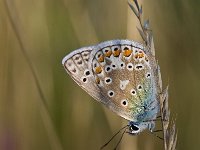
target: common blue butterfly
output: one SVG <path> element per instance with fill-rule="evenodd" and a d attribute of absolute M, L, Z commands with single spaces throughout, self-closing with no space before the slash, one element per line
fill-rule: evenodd
<path fill-rule="evenodd" d="M 146 48 L 143 44 L 138 43 L 134 41 L 126 40 L 113 40 L 98 44 L 98 45 L 81 48 L 72 52 L 65 57 L 62 62 L 66 71 L 79 86 L 83 89 L 96 100 L 102 103 L 106 106 L 111 110 L 120 116 L 130 121 L 130 133 L 136 134 L 142 131 L 147 128 L 152 131 L 154 127 L 154 119 L 156 119 L 157 114 L 159 110 L 157 83 L 158 81 L 157 77 L 158 67 L 155 57 L 150 50 Z"/>
<path fill-rule="evenodd" d="M 148 32 L 148 23 L 141 27 L 143 30 L 138 29 L 145 42 L 145 44 L 130 40 L 114 40 L 103 42 L 93 46 L 85 47 L 75 50 L 63 58 L 62 63 L 66 71 L 77 84 L 97 101 L 103 104 L 118 115 L 128 120 L 129 120 L 128 129 L 128 133 L 135 135 L 146 129 L 153 131 L 155 125 L 154 121 L 156 118 L 159 111 L 159 94 L 160 90 L 159 83 L 159 77 L 160 71 L 155 56 L 152 36 Z M 138 16 L 135 9 L 130 5 L 140 22 L 140 8 L 138 8 Z"/>

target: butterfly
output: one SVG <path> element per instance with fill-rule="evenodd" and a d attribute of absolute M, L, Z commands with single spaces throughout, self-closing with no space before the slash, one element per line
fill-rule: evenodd
<path fill-rule="evenodd" d="M 84 90 L 97 101 L 105 105 L 109 109 L 129 121 L 128 126 L 128 133 L 134 135 L 138 134 L 147 128 L 152 132 L 155 126 L 155 120 L 159 111 L 159 90 L 158 86 L 159 78 L 158 76 L 159 72 L 159 68 L 153 52 L 147 45 L 130 40 L 111 40 L 92 46 L 80 48 L 72 52 L 63 58 L 62 63 L 66 71 L 73 80 Z"/>

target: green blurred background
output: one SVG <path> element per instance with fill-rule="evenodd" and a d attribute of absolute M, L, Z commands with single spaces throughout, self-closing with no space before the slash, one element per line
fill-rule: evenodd
<path fill-rule="evenodd" d="M 61 60 L 65 55 L 73 50 L 84 46 L 96 44 L 102 41 L 114 39 L 133 39 L 141 42 L 135 26 L 138 25 L 133 14 L 128 7 L 126 0 L 11 0 L 0 0 L 0 149 L 3 150 L 72 150 L 98 149 L 120 128 L 128 122 L 105 108 L 95 101 L 77 86 L 65 72 L 61 64 Z M 178 141 L 177 145 L 179 150 L 186 150 L 190 149 L 195 150 L 199 149 L 200 143 L 200 72 L 200 1 L 194 0 L 152 0 L 144 1 L 138 1 L 143 4 L 144 18 L 149 18 L 153 30 L 156 50 L 156 55 L 161 67 L 163 80 L 165 87 L 169 82 L 169 101 L 172 116 L 178 117 L 176 123 L 178 130 Z M 126 135 L 123 140 L 120 149 L 127 150 L 149 150 L 162 149 L 162 141 L 157 138 L 148 132 L 145 132 L 136 137 Z M 46 98 L 48 113 L 46 110 L 40 96 L 29 65 L 23 54 L 21 45 L 29 56 L 29 59 L 33 65 L 43 92 Z M 116 138 L 107 149 L 111 149 L 117 142 Z M 13 20 L 12 24 L 9 15 Z"/>

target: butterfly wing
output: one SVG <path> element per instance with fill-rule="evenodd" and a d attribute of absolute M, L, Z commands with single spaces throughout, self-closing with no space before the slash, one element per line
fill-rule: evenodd
<path fill-rule="evenodd" d="M 156 84 L 154 79 L 155 71 L 155 60 L 153 56 L 149 52 L 145 50 L 143 45 L 133 41 L 125 40 L 114 40 L 101 43 L 95 47 L 94 51 L 91 52 L 89 63 L 89 69 L 92 73 L 94 77 L 94 81 L 98 87 L 101 94 L 104 95 L 104 99 L 101 99 L 101 101 L 105 101 L 110 104 L 105 106 L 109 107 L 113 111 L 124 118 L 135 122 L 155 118 L 158 111 L 158 103 L 156 99 L 157 93 L 156 88 Z"/>
<path fill-rule="evenodd" d="M 109 105 L 106 100 L 102 101 L 101 99 L 103 99 L 103 95 L 101 94 L 100 90 L 96 84 L 94 80 L 94 77 L 91 71 L 89 70 L 88 65 L 89 60 L 92 50 L 94 50 L 94 46 L 89 46 L 91 47 L 86 47 L 78 49 L 72 52 L 63 58 L 62 63 L 66 71 L 75 82 L 84 90 L 88 93 L 95 99 L 105 104 L 105 105 Z"/>
<path fill-rule="evenodd" d="M 151 54 L 144 50 L 144 46 L 136 42 L 127 40 L 114 40 L 101 43 L 96 46 L 87 47 L 76 50 L 72 52 L 63 59 L 62 63 L 64 67 L 67 72 L 77 84 L 96 100 L 102 103 L 106 106 L 111 110 L 116 113 L 120 116 L 128 120 L 137 122 L 141 120 L 152 119 L 156 114 L 158 110 L 157 107 L 156 92 L 156 85 L 154 80 L 154 76 L 155 64 L 154 58 Z"/>

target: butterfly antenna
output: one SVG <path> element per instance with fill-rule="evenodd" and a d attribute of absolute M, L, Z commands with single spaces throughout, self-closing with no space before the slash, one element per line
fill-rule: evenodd
<path fill-rule="evenodd" d="M 156 134 L 156 132 L 160 132 L 164 130 L 156 130 L 152 132 L 149 133 L 153 134 L 153 135 L 161 140 L 165 140 L 164 139 Z"/>
<path fill-rule="evenodd" d="M 167 122 L 169 120 L 165 120 L 160 117 L 162 116 L 159 116 L 155 119 L 142 121 L 145 122 L 158 121 L 162 121 L 160 122 L 165 121 Z"/>
<path fill-rule="evenodd" d="M 128 127 L 128 125 L 127 125 L 123 127 L 119 130 L 119 131 L 112 136 L 108 142 L 107 142 L 102 146 L 101 146 L 100 150 L 101 150 L 105 147 L 113 140 L 115 136 L 119 134 L 123 129 Z"/>
<path fill-rule="evenodd" d="M 121 141 L 122 141 L 123 137 L 126 132 L 127 127 L 123 132 L 120 138 L 120 139 L 114 149 L 115 150 L 116 150 Z"/>
<path fill-rule="evenodd" d="M 154 133 L 158 132 L 162 132 L 164 130 L 157 130 L 153 131 Z"/>
<path fill-rule="evenodd" d="M 160 115 L 156 117 L 157 119 L 161 118 L 161 115 Z"/>

